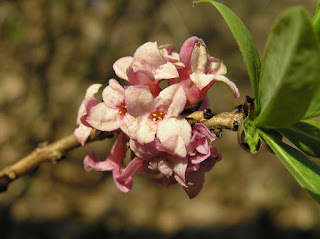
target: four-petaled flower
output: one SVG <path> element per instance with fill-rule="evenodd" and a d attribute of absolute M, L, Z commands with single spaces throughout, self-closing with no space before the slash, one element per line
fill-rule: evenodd
<path fill-rule="evenodd" d="M 203 40 L 197 37 L 191 37 L 185 41 L 181 48 L 180 53 L 180 60 L 184 65 L 185 67 L 179 69 L 179 76 L 178 81 L 183 87 L 186 93 L 188 99 L 186 108 L 190 108 L 198 104 L 203 98 L 214 83 L 216 81 L 221 81 L 225 83 L 233 90 L 234 96 L 237 99 L 240 95 L 238 89 L 234 83 L 224 76 L 226 74 L 227 70 L 225 66 L 220 59 L 215 58 L 209 56 L 208 50 Z"/>
<path fill-rule="evenodd" d="M 146 86 L 129 86 L 125 91 L 125 99 L 128 113 L 136 118 L 132 122 L 126 121 L 127 125 L 128 123 L 126 130 L 130 138 L 137 141 L 142 144 L 146 144 L 155 140 L 155 136 L 159 140 L 164 148 L 173 155 L 184 156 L 186 155 L 186 147 L 189 143 L 191 134 L 191 127 L 187 120 L 180 116 L 186 104 L 186 97 L 183 89 L 180 84 L 174 84 L 161 91 L 159 95 L 155 98 L 151 94 L 150 89 Z"/>

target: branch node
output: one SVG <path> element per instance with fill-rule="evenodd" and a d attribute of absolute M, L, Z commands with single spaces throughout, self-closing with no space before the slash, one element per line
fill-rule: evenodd
<path fill-rule="evenodd" d="M 7 176 L 9 180 L 12 181 L 16 179 L 17 175 L 15 171 L 12 170 L 10 171 L 5 174 L 6 176 L 6 178 Z"/>
<path fill-rule="evenodd" d="M 44 141 L 44 142 L 39 143 L 38 148 L 43 148 L 47 146 L 49 144 L 48 141 Z"/>

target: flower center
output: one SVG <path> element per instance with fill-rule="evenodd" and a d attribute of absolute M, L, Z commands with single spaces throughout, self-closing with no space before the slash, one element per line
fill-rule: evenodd
<path fill-rule="evenodd" d="M 127 112 L 127 108 L 125 104 L 126 103 L 124 103 L 120 105 L 119 108 L 119 114 L 121 115 L 125 115 Z"/>
<path fill-rule="evenodd" d="M 152 120 L 155 121 L 159 121 L 163 119 L 165 114 L 163 112 L 159 111 L 155 111 L 150 114 Z"/>

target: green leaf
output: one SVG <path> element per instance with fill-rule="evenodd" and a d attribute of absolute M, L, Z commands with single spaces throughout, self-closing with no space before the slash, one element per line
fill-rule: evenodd
<path fill-rule="evenodd" d="M 258 97 L 258 84 L 260 73 L 260 61 L 258 53 L 253 39 L 250 33 L 244 24 L 237 15 L 224 5 L 218 2 L 210 0 L 200 0 L 194 2 L 194 5 L 201 3 L 210 3 L 215 6 L 220 13 L 224 18 L 228 25 L 239 47 L 245 61 L 250 78 L 252 87 L 256 98 Z"/>
<path fill-rule="evenodd" d="M 287 128 L 282 128 L 277 130 L 281 133 L 281 134 L 287 138 L 295 145 L 299 148 L 305 153 L 311 156 L 320 158 L 320 124 L 314 121 L 310 120 L 306 120 L 297 123 Z"/>
<path fill-rule="evenodd" d="M 319 95 L 320 77 L 320 69 L 319 65 L 320 59 L 320 52 L 319 43 L 314 33 L 310 18 L 303 8 L 297 7 L 289 10 L 283 14 L 275 21 L 268 38 L 261 72 L 261 76 L 258 89 L 259 91 L 261 111 L 255 120 L 256 126 L 263 128 L 285 128 L 299 121 L 303 118 L 311 103 Z"/>
<path fill-rule="evenodd" d="M 309 119 L 315 117 L 320 116 L 320 92 L 319 92 L 317 97 L 313 100 L 311 104 L 303 118 L 304 119 Z"/>
<path fill-rule="evenodd" d="M 302 187 L 320 204 L 320 168 L 317 164 L 313 163 L 309 158 L 302 153 L 277 139 L 272 137 L 266 133 L 260 130 L 260 134 L 261 136 L 271 148 L 285 166 L 297 181 L 300 185 Z"/>
<path fill-rule="evenodd" d="M 320 2 L 319 0 L 318 4 L 314 17 L 312 19 L 312 23 L 317 36 L 320 41 Z"/>
<path fill-rule="evenodd" d="M 261 144 L 259 132 L 250 118 L 246 118 L 241 124 L 238 130 L 238 141 L 241 147 L 245 149 L 247 151 L 254 154 L 257 153 L 260 148 Z"/>

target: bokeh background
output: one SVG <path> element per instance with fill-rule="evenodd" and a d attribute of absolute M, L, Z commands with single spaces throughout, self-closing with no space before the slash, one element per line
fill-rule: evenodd
<path fill-rule="evenodd" d="M 102 160 L 106 157 L 112 143 L 110 139 L 77 149 L 67 155 L 64 161 L 55 166 L 49 163 L 42 164 L 32 175 L 22 178 L 11 184 L 8 191 L 0 195 L 0 238 L 153 238 L 320 238 L 320 208 L 298 185 L 275 156 L 264 149 L 254 156 L 242 150 L 237 142 L 235 132 L 224 131 L 223 136 L 214 143 L 224 158 L 206 176 L 206 182 L 202 191 L 195 199 L 190 200 L 179 185 L 167 189 L 151 182 L 150 178 L 143 176 L 135 176 L 133 189 L 125 194 L 115 188 L 110 172 L 84 172 L 81 162 L 88 151 L 95 150 Z M 211 107 L 215 112 L 229 111 L 244 101 L 246 95 L 253 96 L 245 66 L 234 39 L 219 13 L 210 4 L 200 4 L 194 8 L 190 0 L 12 0 L 0 0 L 0 168 L 10 164 L 27 154 L 44 141 L 52 142 L 73 132 L 78 108 L 89 85 L 96 83 L 107 85 L 108 79 L 116 77 L 111 66 L 118 58 L 133 54 L 137 47 L 148 41 L 156 41 L 160 44 L 173 43 L 178 51 L 185 40 L 194 34 L 205 40 L 211 55 L 222 59 L 228 68 L 227 76 L 237 84 L 242 95 L 240 99 L 233 99 L 231 91 L 223 83 L 216 83 L 210 91 Z M 271 24 L 280 13 L 292 6 L 303 5 L 312 15 L 317 4 L 317 0 L 221 0 L 242 19 L 252 34 L 261 57 Z"/>

